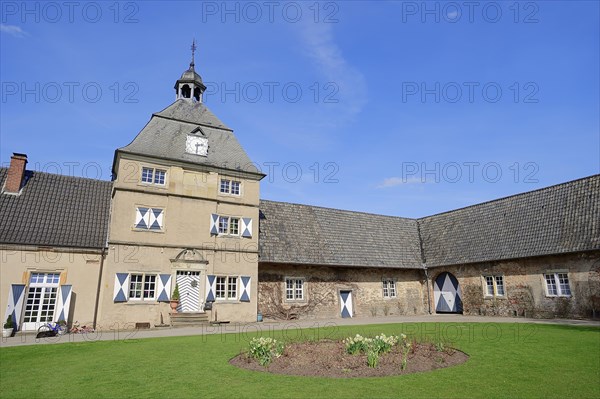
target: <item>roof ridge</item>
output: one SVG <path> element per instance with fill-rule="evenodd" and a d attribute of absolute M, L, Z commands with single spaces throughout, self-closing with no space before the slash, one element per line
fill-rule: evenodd
<path fill-rule="evenodd" d="M 38 175 L 53 176 L 51 177 L 69 178 L 79 180 L 85 180 L 94 182 L 107 183 L 113 184 L 111 180 L 107 180 L 87 177 L 83 176 L 76 176 L 68 175 L 57 173 L 52 173 L 34 170 L 26 169 L 25 173 L 29 172 Z M 0 167 L 0 170 L 8 170 L 8 167 Z"/>
<path fill-rule="evenodd" d="M 264 199 L 260 199 L 261 202 L 267 202 L 284 204 L 314 208 L 329 210 L 344 212 L 355 214 L 361 214 L 370 216 L 374 216 L 390 218 L 408 220 L 415 221 L 419 219 L 399 216 L 378 214 L 372 212 L 356 211 L 322 206 L 303 204 L 284 201 L 277 201 Z"/>
<path fill-rule="evenodd" d="M 516 197 L 529 195 L 533 193 L 552 189 L 556 188 L 560 186 L 564 186 L 585 180 L 596 178 L 600 177 L 600 174 L 595 174 L 580 178 L 565 182 L 559 183 L 544 187 L 532 190 L 514 194 L 470 205 L 446 211 L 437 213 L 419 218 L 414 219 L 420 221 L 429 218 L 442 215 L 485 205 L 496 202 L 505 200 Z"/>
<path fill-rule="evenodd" d="M 233 129 L 221 126 L 217 126 L 208 124 L 193 122 L 181 119 L 174 118 L 165 116 L 163 115 L 159 115 L 159 113 L 154 113 L 153 112 L 152 117 L 162 118 L 168 120 L 174 121 L 182 123 L 185 123 L 196 126 L 200 126 L 214 129 L 223 130 L 228 132 L 233 133 Z"/>

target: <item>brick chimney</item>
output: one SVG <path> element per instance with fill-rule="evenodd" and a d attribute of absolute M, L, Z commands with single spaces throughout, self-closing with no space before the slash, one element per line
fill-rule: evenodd
<path fill-rule="evenodd" d="M 24 176 L 25 172 L 25 168 L 27 163 L 27 154 L 13 153 L 10 164 L 4 188 L 4 193 L 11 193 L 15 194 L 19 193 Z"/>

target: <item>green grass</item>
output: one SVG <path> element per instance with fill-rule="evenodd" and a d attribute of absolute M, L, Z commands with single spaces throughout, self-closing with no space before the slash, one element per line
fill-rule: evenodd
<path fill-rule="evenodd" d="M 0 398 L 65 397 L 69 398 L 124 397 L 216 397 L 227 398 L 250 397 L 427 397 L 479 397 L 600 398 L 600 328 L 521 324 L 417 323 L 338 327 L 315 329 L 276 331 L 264 335 L 294 340 L 325 338 L 342 338 L 358 333 L 365 335 L 406 333 L 419 339 L 453 341 L 454 346 L 469 354 L 469 361 L 459 366 L 424 373 L 382 378 L 340 379 L 286 376 L 242 370 L 229 365 L 228 360 L 244 349 L 253 334 L 236 334 L 78 343 L 0 348 Z"/>

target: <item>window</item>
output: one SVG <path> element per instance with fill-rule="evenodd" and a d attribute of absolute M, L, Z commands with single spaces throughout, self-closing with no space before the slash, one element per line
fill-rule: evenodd
<path fill-rule="evenodd" d="M 223 299 L 236 300 L 237 298 L 237 276 L 217 276 L 215 284 L 215 298 L 223 300 Z"/>
<path fill-rule="evenodd" d="M 500 296 L 505 296 L 505 291 L 504 287 L 503 276 L 484 276 L 486 286 L 485 287 L 485 296 L 489 297 Z"/>
<path fill-rule="evenodd" d="M 163 230 L 163 223 L 164 209 L 159 208 L 136 207 L 136 217 L 134 227 L 137 229 L 149 230 L 154 231 L 159 231 Z"/>
<path fill-rule="evenodd" d="M 228 281 L 227 296 L 228 299 L 237 299 L 237 277 L 228 277 Z"/>
<path fill-rule="evenodd" d="M 146 167 L 142 167 L 142 174 L 141 179 L 142 183 L 161 185 L 165 185 L 166 171 L 161 169 L 157 169 Z"/>
<path fill-rule="evenodd" d="M 303 291 L 304 293 L 304 280 L 299 278 L 285 278 L 286 288 L 286 300 L 303 300 L 304 296 Z"/>
<path fill-rule="evenodd" d="M 567 297 L 571 296 L 571 292 L 567 273 L 548 273 L 544 275 L 546 284 L 547 294 L 549 296 L 563 296 Z"/>
<path fill-rule="evenodd" d="M 227 179 L 221 179 L 220 184 L 220 193 L 227 194 L 229 194 L 239 196 L 241 192 L 241 182 Z"/>
<path fill-rule="evenodd" d="M 395 280 L 391 279 L 384 279 L 382 280 L 383 290 L 383 297 L 386 298 L 395 298 L 396 296 L 396 284 Z"/>
<path fill-rule="evenodd" d="M 239 218 L 224 216 L 219 216 L 219 234 L 234 235 L 239 235 Z"/>
<path fill-rule="evenodd" d="M 156 284 L 156 275 L 134 274 L 130 274 L 129 293 L 129 300 L 155 300 Z"/>

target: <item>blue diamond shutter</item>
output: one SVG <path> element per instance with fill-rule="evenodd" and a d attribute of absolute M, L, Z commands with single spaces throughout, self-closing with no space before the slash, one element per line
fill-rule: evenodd
<path fill-rule="evenodd" d="M 250 218 L 242 218 L 242 237 L 252 238 L 252 219 Z"/>
<path fill-rule="evenodd" d="M 242 302 L 250 302 L 251 288 L 251 277 L 249 276 L 241 276 L 241 285 L 240 296 L 239 300 Z"/>
<path fill-rule="evenodd" d="M 151 208 L 149 214 L 149 225 L 150 230 L 162 230 L 163 226 L 163 209 L 155 208 Z"/>
<path fill-rule="evenodd" d="M 149 209 L 144 207 L 139 207 L 137 208 L 136 209 L 136 214 L 135 227 L 138 228 L 148 229 L 149 217 Z"/>
<path fill-rule="evenodd" d="M 25 284 L 12 284 L 9 293 L 8 297 L 7 308 L 4 316 L 3 323 L 10 317 L 11 317 L 15 331 L 18 331 L 20 327 L 20 318 L 22 311 L 24 300 Z"/>
<path fill-rule="evenodd" d="M 215 287 L 216 279 L 214 275 L 207 275 L 207 293 L 206 302 L 214 302 L 215 300 Z"/>
<path fill-rule="evenodd" d="M 129 273 L 116 273 L 115 277 L 114 288 L 114 295 L 113 302 L 127 302 L 128 298 L 128 289 Z"/>
<path fill-rule="evenodd" d="M 213 235 L 218 235 L 218 225 L 219 215 L 217 214 L 211 214 L 210 225 L 210 234 Z"/>
<path fill-rule="evenodd" d="M 57 311 L 55 312 L 56 322 L 61 321 L 68 322 L 69 310 L 71 301 L 72 285 L 61 285 L 60 287 L 57 304 Z"/>
<path fill-rule="evenodd" d="M 171 291 L 171 274 L 159 274 L 158 284 L 157 291 L 159 294 L 157 298 L 157 302 L 166 302 L 170 301 Z"/>

